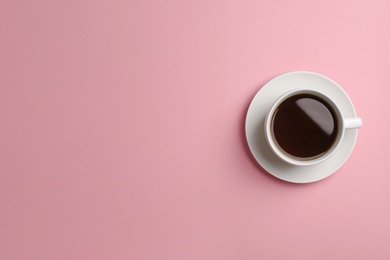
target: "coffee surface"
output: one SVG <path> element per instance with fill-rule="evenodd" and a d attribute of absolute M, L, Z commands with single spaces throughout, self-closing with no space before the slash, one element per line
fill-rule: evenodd
<path fill-rule="evenodd" d="M 316 96 L 308 94 L 299 94 L 290 97 L 280 104 L 273 116 L 273 129 L 276 141 L 281 148 L 290 155 L 304 159 L 320 156 L 328 151 L 332 146 L 337 136 L 338 124 L 334 110 L 323 100 Z"/>

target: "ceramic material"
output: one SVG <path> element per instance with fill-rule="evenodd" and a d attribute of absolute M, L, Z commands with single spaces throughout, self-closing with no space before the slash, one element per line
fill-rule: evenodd
<path fill-rule="evenodd" d="M 349 97 L 339 85 L 330 79 L 322 75 L 310 72 L 299 71 L 287 73 L 275 78 L 264 85 L 258 92 L 253 99 L 248 109 L 245 126 L 245 130 L 248 144 L 252 154 L 259 164 L 269 173 L 278 178 L 289 182 L 300 183 L 308 183 L 317 181 L 325 178 L 336 172 L 346 161 L 349 157 L 354 147 L 357 136 L 357 129 L 350 129 L 345 132 L 333 154 L 323 161 L 313 165 L 303 166 L 299 166 L 288 163 L 282 160 L 273 152 L 267 142 L 265 130 L 264 126 L 267 114 L 279 98 L 288 92 L 299 89 L 304 89 L 322 93 L 333 101 L 340 111 L 342 118 L 357 118 L 356 113 L 353 105 Z"/>
<path fill-rule="evenodd" d="M 321 92 L 310 89 L 303 88 L 305 89 L 295 89 L 284 94 L 274 102 L 266 116 L 265 123 L 265 132 L 266 140 L 271 149 L 279 158 L 288 163 L 293 165 L 300 166 L 305 166 L 317 164 L 326 160 L 329 159 L 338 148 L 342 141 L 346 130 L 360 128 L 362 125 L 362 120 L 357 117 L 348 118 L 344 118 L 340 109 L 338 105 L 328 96 Z M 300 94 L 310 94 L 318 97 L 323 100 L 334 110 L 336 119 L 338 123 L 337 135 L 336 135 L 334 143 L 327 152 L 320 156 L 304 160 L 290 155 L 285 152 L 280 148 L 275 139 L 272 128 L 272 119 L 274 114 L 278 108 L 280 104 L 290 97 Z"/>

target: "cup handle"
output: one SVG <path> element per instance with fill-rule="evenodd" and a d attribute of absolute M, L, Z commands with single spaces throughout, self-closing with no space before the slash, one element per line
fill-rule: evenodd
<path fill-rule="evenodd" d="M 362 122 L 361 118 L 357 117 L 355 118 L 346 118 L 344 119 L 344 123 L 345 129 L 356 129 L 362 127 Z"/>

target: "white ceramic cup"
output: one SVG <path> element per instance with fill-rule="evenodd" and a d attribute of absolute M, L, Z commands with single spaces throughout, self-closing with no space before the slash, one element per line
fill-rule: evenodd
<path fill-rule="evenodd" d="M 331 157 L 338 148 L 342 141 L 345 133 L 349 129 L 354 129 L 362 127 L 362 121 L 359 117 L 351 118 L 344 118 L 340 109 L 331 98 L 323 93 L 317 91 L 305 89 L 295 89 L 284 94 L 275 101 L 267 113 L 265 120 L 265 133 L 268 144 L 273 152 L 281 159 L 285 162 L 297 166 L 307 166 L 321 163 Z M 275 137 L 273 126 L 274 116 L 281 104 L 289 98 L 296 95 L 300 95 L 305 94 L 312 95 L 320 99 L 332 108 L 334 112 L 334 118 L 337 122 L 336 136 L 333 143 L 327 151 L 320 155 L 308 158 L 297 157 L 290 154 L 283 150 L 278 143 Z"/>

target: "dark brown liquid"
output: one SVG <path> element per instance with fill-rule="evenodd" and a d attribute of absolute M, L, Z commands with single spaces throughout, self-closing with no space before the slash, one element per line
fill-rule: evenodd
<path fill-rule="evenodd" d="M 313 95 L 307 94 L 298 94 L 287 99 L 281 104 L 280 104 L 273 117 L 273 129 L 276 140 L 280 147 L 286 152 L 291 155 L 305 159 L 322 155 L 331 148 L 337 136 L 338 124 L 334 110 L 323 100 Z"/>

